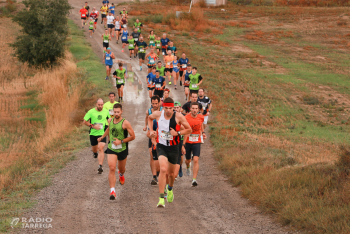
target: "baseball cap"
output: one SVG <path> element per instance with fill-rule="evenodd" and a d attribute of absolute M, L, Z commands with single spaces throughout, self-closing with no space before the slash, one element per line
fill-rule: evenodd
<path fill-rule="evenodd" d="M 174 106 L 178 106 L 181 107 L 181 103 L 179 101 L 175 101 Z"/>

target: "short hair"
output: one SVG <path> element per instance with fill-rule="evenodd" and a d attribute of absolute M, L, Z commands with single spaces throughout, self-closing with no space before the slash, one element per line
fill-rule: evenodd
<path fill-rule="evenodd" d="M 152 31 L 155 32 L 153 31 L 155 30 L 150 30 L 150 35 Z"/>
<path fill-rule="evenodd" d="M 191 67 L 191 64 L 187 64 L 187 67 Z"/>
<path fill-rule="evenodd" d="M 156 70 L 156 67 L 152 67 L 152 70 Z"/>
<path fill-rule="evenodd" d="M 158 100 L 158 104 L 160 101 L 160 97 L 157 95 L 155 95 L 151 97 L 151 102 L 154 100 Z"/>
<path fill-rule="evenodd" d="M 160 61 L 156 62 L 159 64 L 160 62 L 162 65 L 162 62 Z"/>
<path fill-rule="evenodd" d="M 204 92 L 205 91 L 204 88 L 199 88 L 198 92 L 200 90 L 202 90 Z"/>
<path fill-rule="evenodd" d="M 191 107 L 195 105 L 197 105 L 199 109 L 199 103 L 197 102 L 193 102 L 190 104 L 190 108 Z"/>
<path fill-rule="evenodd" d="M 197 67 L 196 67 L 191 68 L 197 70 Z"/>
<path fill-rule="evenodd" d="M 172 98 L 168 97 L 169 98 L 165 98 L 163 102 L 166 103 L 174 103 L 174 100 Z"/>
<path fill-rule="evenodd" d="M 124 66 L 123 65 L 123 63 L 119 62 L 118 65 L 120 67 Z"/>
<path fill-rule="evenodd" d="M 191 92 L 191 96 L 194 94 L 196 94 L 198 98 L 198 94 L 199 93 L 193 92 Z"/>
<path fill-rule="evenodd" d="M 122 111 L 122 104 L 118 103 L 116 103 L 115 105 L 114 103 L 113 109 L 116 108 L 120 108 Z"/>
<path fill-rule="evenodd" d="M 115 92 L 110 92 L 108 96 L 110 96 L 112 93 L 115 97 L 116 96 Z"/>
<path fill-rule="evenodd" d="M 165 87 L 164 92 L 166 91 L 170 93 L 170 91 L 167 87 L 166 89 Z"/>

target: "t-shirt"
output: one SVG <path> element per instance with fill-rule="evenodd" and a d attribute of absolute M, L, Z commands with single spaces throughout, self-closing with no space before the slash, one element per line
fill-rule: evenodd
<path fill-rule="evenodd" d="M 107 13 L 108 7 L 106 6 L 107 7 L 102 6 L 100 10 L 101 12 L 101 14 L 106 15 Z"/>
<path fill-rule="evenodd" d="M 161 42 L 162 46 L 164 46 L 168 45 L 168 44 L 170 40 L 167 38 L 163 39 L 165 38 L 161 38 Z"/>
<path fill-rule="evenodd" d="M 88 12 L 88 10 L 84 8 L 80 10 L 81 16 L 82 18 L 86 17 L 86 15 Z"/>
<path fill-rule="evenodd" d="M 160 74 L 160 76 L 165 76 L 165 67 L 162 66 L 160 69 L 157 65 L 156 70 L 159 70 Z"/>
<path fill-rule="evenodd" d="M 84 7 L 89 13 L 89 6 L 84 6 Z"/>
<path fill-rule="evenodd" d="M 116 13 L 115 12 L 115 6 L 110 6 L 109 9 L 112 14 Z"/>
<path fill-rule="evenodd" d="M 146 51 L 147 43 L 143 41 L 142 42 L 138 41 L 137 40 L 136 44 L 138 47 L 138 53 L 146 53 Z"/>
<path fill-rule="evenodd" d="M 173 56 L 174 55 L 175 55 L 176 50 L 177 51 L 175 46 L 170 47 L 169 45 L 167 48 L 167 51 L 170 50 Z"/>
<path fill-rule="evenodd" d="M 201 128 L 204 121 L 204 116 L 201 114 L 199 114 L 195 117 L 197 118 L 192 117 L 191 113 L 190 113 L 185 116 L 185 117 L 190 126 L 191 126 L 192 132 L 187 139 L 186 143 L 194 144 L 197 143 L 201 143 Z"/>
<path fill-rule="evenodd" d="M 109 14 L 106 18 L 107 18 L 107 24 L 113 24 L 114 19 L 115 19 L 113 15 L 110 16 Z"/>
<path fill-rule="evenodd" d="M 163 76 L 159 76 L 159 78 L 154 78 L 155 88 L 157 90 L 163 90 L 162 86 L 164 85 L 165 79 Z"/>
<path fill-rule="evenodd" d="M 137 42 L 139 38 L 140 34 L 139 32 L 132 32 L 131 34 L 132 36 L 135 40 Z"/>
<path fill-rule="evenodd" d="M 207 97 L 205 96 L 204 95 L 202 99 L 198 96 L 197 102 L 201 104 L 202 104 L 203 108 L 203 114 L 206 115 L 207 113 L 207 109 L 210 104 L 211 104 L 211 100 Z"/>
<path fill-rule="evenodd" d="M 92 19 L 96 19 L 97 17 L 97 11 L 93 12 L 90 14 L 90 16 Z"/>
<path fill-rule="evenodd" d="M 90 135 L 97 136 L 102 136 L 104 133 L 104 129 L 106 124 L 106 120 L 111 117 L 110 116 L 109 113 L 106 109 L 102 109 L 101 111 L 97 111 L 96 108 L 93 108 L 89 110 L 84 117 L 85 122 L 90 120 L 91 124 L 100 126 L 100 129 L 98 130 L 91 128 L 90 133 Z"/>
<path fill-rule="evenodd" d="M 147 77 L 147 83 L 148 87 L 153 87 L 155 86 L 154 81 L 155 77 L 156 79 L 156 74 L 153 74 L 152 72 L 148 74 Z"/>
<path fill-rule="evenodd" d="M 109 101 L 105 103 L 104 102 L 103 109 L 106 109 L 108 111 L 110 116 L 113 117 L 114 117 L 114 113 L 113 108 L 114 104 L 118 104 L 120 102 L 114 101 L 114 103 L 112 103 Z"/>
<path fill-rule="evenodd" d="M 189 113 L 190 112 L 190 108 L 191 102 L 190 100 L 189 102 L 185 103 L 182 108 L 184 110 L 185 110 L 186 113 Z M 202 110 L 202 105 L 203 104 L 199 103 L 199 110 Z"/>
<path fill-rule="evenodd" d="M 187 65 L 189 61 L 189 59 L 188 58 L 182 59 L 184 58 L 180 58 L 178 61 L 180 65 L 180 70 L 182 70 L 182 71 L 186 69 L 187 69 Z"/>
<path fill-rule="evenodd" d="M 129 39 L 127 40 L 129 44 L 128 43 L 128 48 L 131 50 L 135 49 L 134 48 L 134 43 L 135 43 L 134 39 Z"/>

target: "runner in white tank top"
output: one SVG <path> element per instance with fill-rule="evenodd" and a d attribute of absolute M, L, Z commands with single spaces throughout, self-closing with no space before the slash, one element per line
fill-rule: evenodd
<path fill-rule="evenodd" d="M 158 159 L 160 166 L 159 183 L 159 189 L 160 195 L 159 202 L 157 207 L 165 207 L 164 200 L 164 192 L 166 185 L 166 173 L 169 177 L 169 184 L 167 187 L 167 199 L 168 203 L 173 202 L 174 196 L 173 191 L 173 187 L 175 178 L 175 174 L 174 174 L 179 153 L 179 149 L 178 144 L 180 143 L 180 139 L 181 135 L 186 135 L 192 132 L 191 128 L 186 119 L 183 115 L 174 111 L 174 101 L 170 98 L 166 98 L 163 103 L 163 110 L 153 112 L 148 118 L 148 125 L 150 130 L 154 129 L 153 128 L 153 122 L 154 118 L 157 121 L 158 125 L 157 131 L 151 131 L 150 135 L 157 138 L 157 145 Z"/>

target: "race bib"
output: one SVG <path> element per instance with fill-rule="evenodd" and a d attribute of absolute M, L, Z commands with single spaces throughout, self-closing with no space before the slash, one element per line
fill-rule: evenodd
<path fill-rule="evenodd" d="M 98 130 L 102 130 L 103 128 L 103 124 L 101 123 L 95 123 L 94 126 L 95 124 L 98 128 Z"/>
<path fill-rule="evenodd" d="M 170 66 L 171 62 L 167 62 L 167 65 Z"/>
<path fill-rule="evenodd" d="M 169 133 L 171 132 L 162 131 L 161 134 L 161 139 L 166 140 L 173 140 L 173 136 Z"/>
<path fill-rule="evenodd" d="M 125 35 L 123 38 L 122 36 L 122 40 L 126 40 L 126 39 Z"/>
<path fill-rule="evenodd" d="M 141 47 L 140 52 L 144 52 L 144 49 L 142 48 Z"/>
<path fill-rule="evenodd" d="M 106 57 L 106 60 L 110 60 L 110 57 Z"/>
<path fill-rule="evenodd" d="M 155 41 L 150 41 L 150 44 L 153 44 L 154 42 Z"/>
<path fill-rule="evenodd" d="M 112 144 L 112 149 L 122 149 L 122 144 L 118 145 L 115 145 L 113 141 Z"/>
<path fill-rule="evenodd" d="M 160 47 L 160 44 L 157 44 L 157 47 Z"/>
<path fill-rule="evenodd" d="M 112 115 L 110 116 L 114 115 L 114 113 L 113 109 L 109 109 L 109 115 Z"/>
<path fill-rule="evenodd" d="M 87 15 L 83 14 L 82 13 L 82 17 L 85 17 Z"/>
<path fill-rule="evenodd" d="M 154 63 L 155 62 L 153 58 L 151 58 L 150 61 L 150 63 Z"/>
<path fill-rule="evenodd" d="M 182 68 L 187 68 L 187 64 L 182 64 Z"/>
<path fill-rule="evenodd" d="M 108 40 L 104 40 L 104 43 L 108 43 L 109 41 Z"/>
<path fill-rule="evenodd" d="M 197 84 L 192 84 L 191 87 L 193 88 L 197 88 Z"/>
<path fill-rule="evenodd" d="M 129 48 L 133 48 L 133 44 L 129 44 Z"/>
<path fill-rule="evenodd" d="M 189 137 L 189 141 L 193 142 L 197 142 L 199 138 L 199 134 L 191 134 Z"/>
<path fill-rule="evenodd" d="M 124 82 L 123 81 L 122 79 L 118 79 L 118 83 L 120 84 Z"/>
<path fill-rule="evenodd" d="M 134 38 L 135 41 L 138 41 L 138 38 Z"/>
<path fill-rule="evenodd" d="M 160 84 L 156 84 L 155 87 L 157 88 L 161 88 L 163 86 Z"/>
<path fill-rule="evenodd" d="M 125 24 L 122 26 L 125 28 L 128 26 Z"/>
<path fill-rule="evenodd" d="M 140 28 L 137 28 L 138 31 L 140 31 Z"/>

